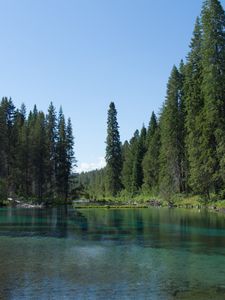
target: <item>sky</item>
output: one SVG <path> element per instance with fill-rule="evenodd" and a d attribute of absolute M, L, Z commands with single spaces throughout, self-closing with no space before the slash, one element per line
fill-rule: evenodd
<path fill-rule="evenodd" d="M 104 165 L 107 112 L 110 102 L 114 100 L 117 110 L 121 141 L 131 138 L 135 130 L 141 128 L 143 124 L 148 125 L 152 110 L 158 114 L 165 98 L 167 81 L 174 64 L 179 65 L 181 59 L 185 59 L 187 55 L 196 17 L 201 13 L 202 0 L 57 0 L 0 0 L 0 36 L 1 40 L 0 55 L 0 97 L 6 96 L 11 98 L 18 108 L 23 101 L 29 111 L 36 103 L 39 110 L 47 111 L 51 100 L 57 109 L 62 105 L 66 118 L 71 117 L 75 139 L 75 156 L 78 161 L 76 170 L 80 172 L 102 167 Z M 225 0 L 220 2 L 225 8 Z"/>

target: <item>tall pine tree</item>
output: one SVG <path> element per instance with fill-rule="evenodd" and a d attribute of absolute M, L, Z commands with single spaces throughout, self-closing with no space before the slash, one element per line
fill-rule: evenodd
<path fill-rule="evenodd" d="M 154 112 L 152 112 L 152 113 L 147 133 L 147 151 L 144 157 L 142 165 L 143 167 L 144 179 L 143 190 L 148 193 L 156 193 L 158 192 L 158 188 L 159 166 L 160 168 L 159 161 L 160 139 L 160 134 L 158 125 L 156 117 Z"/>
<path fill-rule="evenodd" d="M 55 107 L 54 107 L 52 102 L 51 102 L 48 109 L 48 113 L 46 117 L 46 124 L 47 142 L 46 140 L 47 146 L 47 170 L 46 170 L 48 178 L 48 185 L 47 187 L 49 196 L 53 197 L 53 199 L 56 195 L 56 149 L 57 129 L 57 120 Z"/>
<path fill-rule="evenodd" d="M 109 108 L 108 112 L 107 127 L 106 153 L 105 159 L 107 164 L 106 169 L 107 170 L 106 175 L 106 180 L 107 192 L 112 196 L 116 196 L 119 191 L 121 190 L 122 186 L 121 182 L 122 160 L 121 142 L 120 141 L 119 128 L 117 120 L 117 113 L 114 102 L 111 102 Z"/>
<path fill-rule="evenodd" d="M 195 193 L 205 193 L 208 189 L 208 182 L 209 178 L 204 170 L 205 166 L 204 165 L 206 152 L 204 151 L 203 126 L 204 114 L 203 116 L 204 101 L 202 93 L 203 70 L 202 59 L 202 28 L 199 17 L 197 18 L 190 46 L 190 51 L 188 55 L 185 73 L 184 91 L 185 95 L 185 100 L 186 118 L 185 122 L 186 134 L 186 145 L 188 160 L 188 183 Z"/>
<path fill-rule="evenodd" d="M 204 174 L 207 179 L 208 185 L 208 190 L 218 192 L 224 184 L 225 174 L 224 170 L 225 162 L 225 140 L 224 136 L 225 128 L 225 14 L 223 8 L 218 0 L 206 0 L 203 6 L 202 15 L 202 26 L 203 30 L 202 45 L 203 78 L 202 87 L 202 92 L 204 99 L 203 142 L 202 140 L 201 151 L 205 152 L 204 167 Z"/>
<path fill-rule="evenodd" d="M 172 70 L 171 75 L 168 82 L 167 91 L 167 97 L 165 103 L 163 107 L 162 113 L 160 121 L 161 139 L 160 160 L 160 187 L 162 194 L 166 197 L 170 197 L 171 194 L 183 192 L 183 184 L 182 161 L 182 156 L 183 146 L 181 143 L 182 129 L 180 125 L 181 123 L 181 93 L 182 87 L 181 80 L 181 76 L 179 72 L 175 66 L 174 66 Z"/>

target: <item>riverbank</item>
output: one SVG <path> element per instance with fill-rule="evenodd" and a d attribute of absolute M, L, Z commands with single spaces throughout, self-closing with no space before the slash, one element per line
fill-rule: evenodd
<path fill-rule="evenodd" d="M 211 211 L 225 213 L 225 200 L 215 200 L 207 201 L 203 198 L 197 195 L 191 197 L 179 195 L 174 196 L 170 201 L 163 200 L 157 197 L 152 197 L 142 196 L 144 197 L 138 196 L 127 200 L 119 198 L 115 198 L 99 200 L 85 199 L 75 200 L 67 204 L 72 204 L 73 208 L 80 209 L 100 208 L 111 209 L 126 209 L 158 207 L 178 208 L 195 209 L 207 209 Z M 60 201 L 56 203 L 50 203 L 46 202 L 38 203 L 35 201 L 28 201 L 9 198 L 2 202 L 0 206 L 10 206 L 20 208 L 39 208 L 52 207 L 62 205 L 66 205 Z"/>
<path fill-rule="evenodd" d="M 79 209 L 97 208 L 116 209 L 138 208 L 161 207 L 177 208 L 196 209 L 206 209 L 217 212 L 225 213 L 225 200 L 218 200 L 206 201 L 202 198 L 198 196 L 186 197 L 175 196 L 172 200 L 168 201 L 163 200 L 158 198 L 146 199 L 132 199 L 125 201 L 117 198 L 104 200 L 87 200 L 87 199 L 75 201 L 72 203 L 73 207 Z"/>
<path fill-rule="evenodd" d="M 44 202 L 40 203 L 35 202 L 31 201 L 25 201 L 18 198 L 10 198 L 10 197 L 6 199 L 8 200 L 3 200 L 0 204 L 0 206 L 12 207 L 21 208 L 42 208 L 46 207 L 46 204 Z"/>
<path fill-rule="evenodd" d="M 8 206 L 20 208 L 41 208 L 58 206 L 70 204 L 71 205 L 72 204 L 72 200 L 71 199 L 66 201 L 63 199 L 42 199 L 40 202 L 40 199 L 33 198 L 17 197 L 9 197 L 5 200 L 1 200 L 0 203 L 0 207 L 3 206 L 8 207 Z"/>

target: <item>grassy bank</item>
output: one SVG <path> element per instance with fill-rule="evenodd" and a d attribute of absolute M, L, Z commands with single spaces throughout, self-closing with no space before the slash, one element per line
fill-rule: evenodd
<path fill-rule="evenodd" d="M 109 208 L 147 208 L 152 206 L 159 207 L 163 207 L 194 208 L 204 208 L 208 209 L 221 211 L 225 210 L 225 200 L 216 200 L 216 197 L 212 197 L 212 199 L 208 200 L 201 196 L 197 195 L 192 196 L 180 195 L 176 195 L 170 198 L 170 200 L 165 200 L 157 196 L 138 195 L 134 197 L 110 197 L 101 199 L 89 200 L 85 203 L 79 202 L 74 202 L 73 205 L 76 208 L 104 208 L 102 207 Z"/>

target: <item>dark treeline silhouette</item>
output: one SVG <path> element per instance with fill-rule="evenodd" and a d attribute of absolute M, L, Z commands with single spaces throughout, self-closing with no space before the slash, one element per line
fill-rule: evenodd
<path fill-rule="evenodd" d="M 99 199 L 108 197 L 125 195 L 134 196 L 139 194 L 154 195 L 160 195 L 168 199 L 174 194 L 194 194 L 203 195 L 208 200 L 213 193 L 218 198 L 225 198 L 225 16 L 223 8 L 218 0 L 206 0 L 203 4 L 201 15 L 197 18 L 186 62 L 181 61 L 179 67 L 174 66 L 168 81 L 166 98 L 158 118 L 152 113 L 148 128 L 143 127 L 140 131 L 136 130 L 131 140 L 120 143 L 115 106 L 111 102 L 108 114 L 108 123 L 106 157 L 107 166 L 103 169 L 80 174 L 79 179 L 80 185 L 89 197 Z"/>
<path fill-rule="evenodd" d="M 66 201 L 69 194 L 69 185 L 72 168 L 75 162 L 73 148 L 73 138 L 71 120 L 66 121 L 61 107 L 58 114 L 58 116 L 52 102 L 50 105 L 46 116 L 42 111 L 38 111 L 36 105 L 32 111 L 26 117 L 26 108 L 23 103 L 20 109 L 16 109 L 11 99 L 3 98 L 0 104 L 0 200 L 5 200 L 9 197 L 18 197 L 26 199 L 35 199 L 41 201 L 53 202 L 57 200 Z"/>

